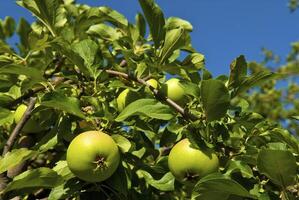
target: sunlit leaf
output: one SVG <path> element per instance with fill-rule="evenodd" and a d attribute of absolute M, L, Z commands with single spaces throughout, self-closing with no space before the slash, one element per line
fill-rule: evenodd
<path fill-rule="evenodd" d="M 219 199 L 222 194 L 222 199 L 227 199 L 229 195 L 236 195 L 242 197 L 246 197 L 255 199 L 253 195 L 249 194 L 249 192 L 241 185 L 235 181 L 225 176 L 216 174 L 211 174 L 201 179 L 196 185 L 193 190 L 192 199 L 200 200 L 204 200 L 208 199 L 215 200 Z"/>
<path fill-rule="evenodd" d="M 10 152 L 7 153 L 4 157 L 0 159 L 0 173 L 2 173 L 15 166 L 22 162 L 31 158 L 37 154 L 37 152 L 30 150 L 26 148 L 21 148 L 19 149 L 15 149 Z"/>
<path fill-rule="evenodd" d="M 151 34 L 156 48 L 158 48 L 161 44 L 165 37 L 165 28 L 164 30 L 165 21 L 163 13 L 158 5 L 152 0 L 139 0 L 139 2 L 141 6 L 146 19 L 149 25 L 150 31 Z"/>
<path fill-rule="evenodd" d="M 56 92 L 51 92 L 53 93 L 48 93 L 43 99 L 41 105 L 42 105 L 63 111 L 77 116 L 81 118 L 84 118 L 84 114 L 83 113 L 80 109 L 80 104 L 78 99 L 73 97 L 67 97 L 60 93 Z"/>
<path fill-rule="evenodd" d="M 133 115 L 139 115 L 141 114 L 149 117 L 152 118 L 167 120 L 171 119 L 173 116 L 172 110 L 167 106 L 161 103 L 154 99 L 140 99 L 135 101 L 130 104 L 119 114 L 115 120 L 118 121 L 122 121 Z"/>
<path fill-rule="evenodd" d="M 6 192 L 14 190 L 18 190 L 28 188 L 41 188 L 39 187 L 48 188 L 52 188 L 62 183 L 63 180 L 61 176 L 59 176 L 56 172 L 51 169 L 44 167 L 40 168 L 39 168 L 26 171 L 19 175 L 14 178 L 7 186 L 4 191 Z"/>

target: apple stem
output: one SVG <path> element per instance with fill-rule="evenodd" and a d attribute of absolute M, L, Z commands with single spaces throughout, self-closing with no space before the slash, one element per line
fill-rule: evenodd
<path fill-rule="evenodd" d="M 187 172 L 185 178 L 184 179 L 188 181 L 194 181 L 198 179 L 199 175 L 194 173 Z"/>

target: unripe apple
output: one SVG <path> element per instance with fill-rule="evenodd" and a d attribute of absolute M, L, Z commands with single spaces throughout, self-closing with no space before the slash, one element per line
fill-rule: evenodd
<path fill-rule="evenodd" d="M 43 131 L 43 129 L 40 125 L 34 118 L 34 116 L 30 116 L 32 117 L 27 121 L 22 130 L 23 132 L 28 133 L 37 133 Z M 27 106 L 23 104 L 19 105 L 21 106 L 18 106 L 14 114 L 14 117 L 15 123 L 18 123 L 21 119 L 25 112 L 27 108 Z"/>
<path fill-rule="evenodd" d="M 112 138 L 112 137 L 107 134 L 100 131 L 88 131 L 80 134 L 73 139 L 68 148 L 66 158 L 69 169 L 79 178 L 88 182 L 100 182 L 105 180 L 109 178 L 116 170 L 119 164 L 120 160 L 120 155 L 119 150 L 117 145 Z"/>
<path fill-rule="evenodd" d="M 186 98 L 184 89 L 180 83 L 180 80 L 176 78 L 172 78 L 168 80 L 162 88 L 162 93 L 169 98 L 174 101 L 178 103 L 183 103 L 185 99 Z"/>
<path fill-rule="evenodd" d="M 175 177 L 178 180 L 183 183 L 187 183 L 187 184 L 196 182 L 199 179 L 211 173 L 218 171 L 219 161 L 217 156 L 212 149 L 199 150 L 191 147 L 191 144 L 188 139 L 184 139 L 174 145 L 174 146 L 170 152 L 168 159 L 168 165 L 171 172 Z"/>

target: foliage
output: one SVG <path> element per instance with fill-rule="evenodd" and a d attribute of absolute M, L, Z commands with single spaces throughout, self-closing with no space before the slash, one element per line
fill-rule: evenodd
<path fill-rule="evenodd" d="M 120 13 L 108 7 L 93 7 L 77 4 L 72 0 L 19 0 L 18 3 L 36 16 L 36 21 L 31 24 L 24 19 L 17 22 L 9 16 L 0 23 L 0 148 L 3 149 L 16 125 L 14 121 L 14 110 L 22 103 L 28 104 L 28 98 L 33 95 L 38 99 L 32 114 L 37 117 L 43 130 L 37 133 L 25 133 L 21 131 L 10 152 L 0 157 L 1 185 L 6 177 L 8 182 L 0 193 L 3 198 L 7 199 L 18 196 L 24 199 L 36 198 L 61 199 L 206 199 L 212 200 L 239 199 L 296 199 L 298 195 L 298 162 L 299 148 L 298 135 L 299 86 L 291 81 L 285 90 L 275 88 L 277 81 L 298 75 L 298 43 L 294 43 L 286 64 L 272 71 L 265 67 L 266 63 L 247 62 L 243 54 L 232 61 L 229 76 L 212 77 L 211 73 L 204 67 L 204 56 L 192 47 L 190 33 L 193 27 L 188 21 L 174 17 L 166 18 L 157 4 L 152 0 L 139 1 L 144 14 L 138 13 L 134 23 L 130 22 Z M 121 154 L 121 162 L 116 172 L 107 180 L 97 183 L 89 183 L 76 178 L 68 168 L 66 160 L 66 151 L 71 140 L 78 134 L 89 130 L 100 130 L 111 135 L 119 147 Z M 169 151 L 175 143 L 187 137 L 194 148 L 212 148 L 220 159 L 220 171 L 201 178 L 195 185 L 185 185 L 175 180 L 167 165 Z M 148 91 L 146 80 L 154 77 L 162 86 L 170 76 L 179 77 L 186 92 L 186 104 L 180 107 L 168 99 L 160 92 L 152 87 Z M 116 98 L 126 88 L 139 94 L 139 99 L 129 104 L 120 112 L 117 107 Z M 20 40 L 16 46 L 10 46 L 6 41 L 16 33 Z M 31 143 L 23 141 L 23 137 L 30 138 Z M 290 109 L 286 108 L 290 103 L 294 107 Z"/>

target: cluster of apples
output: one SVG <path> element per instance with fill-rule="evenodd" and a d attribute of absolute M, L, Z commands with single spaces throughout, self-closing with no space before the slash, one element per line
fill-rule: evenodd
<path fill-rule="evenodd" d="M 120 153 L 117 145 L 111 136 L 101 131 L 86 131 L 75 137 L 70 144 L 67 151 L 67 162 L 70 170 L 79 178 L 88 182 L 100 182 L 109 178 L 117 169 L 120 161 Z M 191 142 L 186 138 L 174 145 L 168 156 L 168 165 L 170 170 L 178 181 L 189 184 L 192 183 L 206 175 L 217 171 L 219 166 L 219 161 L 217 155 L 210 149 L 196 149 L 191 146 Z"/>
<path fill-rule="evenodd" d="M 109 178 L 116 170 L 120 162 L 120 153 L 117 145 L 111 136 L 101 131 L 86 131 L 75 137 L 70 144 L 67 151 L 67 162 L 70 169 L 78 178 L 90 182 L 100 182 Z M 168 163 L 169 169 L 177 180 L 183 183 L 191 183 L 199 179 L 208 174 L 218 171 L 219 163 L 218 157 L 212 149 L 196 149 L 190 146 L 192 145 L 187 138 L 185 138 L 174 145 L 168 156 Z M 185 96 L 184 90 L 180 83 L 180 80 L 176 78 L 172 78 L 166 82 L 165 86 L 161 88 L 163 93 L 169 98 L 178 103 L 182 102 Z M 120 112 L 122 110 L 139 96 L 129 89 L 126 89 L 121 92 L 117 98 L 117 105 Z M 155 79 L 151 79 L 146 82 L 155 89 L 159 89 L 158 83 Z"/>
<path fill-rule="evenodd" d="M 170 78 L 160 89 L 158 82 L 154 79 L 150 79 L 146 81 L 150 86 L 156 89 L 159 89 L 160 91 L 164 96 L 169 98 L 179 104 L 182 104 L 186 98 L 186 95 L 183 87 L 181 84 L 179 79 L 175 78 Z M 128 105 L 134 101 L 138 99 L 138 94 L 128 89 L 126 89 L 121 92 L 117 98 L 117 102 L 118 110 L 121 111 Z"/>
<path fill-rule="evenodd" d="M 117 169 L 120 161 L 120 153 L 117 145 L 110 135 L 100 131 L 87 131 L 80 134 L 73 139 L 68 147 L 66 160 L 71 171 L 80 179 L 90 182 L 100 182 L 109 178 Z M 210 149 L 198 149 L 192 148 L 188 139 L 183 139 L 174 145 L 168 156 L 168 165 L 170 170 L 177 180 L 184 183 L 191 182 L 218 170 L 219 163 L 218 158 L 214 152 Z M 178 78 L 172 78 L 167 81 L 165 85 L 160 88 L 158 83 L 154 78 L 147 81 L 150 86 L 156 89 L 160 89 L 165 96 L 178 103 L 183 103 L 185 96 L 185 92 Z M 139 96 L 129 89 L 126 89 L 121 92 L 117 98 L 117 105 L 120 112 L 122 110 Z M 38 118 L 34 114 L 26 123 L 22 131 L 25 133 L 37 133 L 43 131 L 43 129 L 40 125 Z M 27 106 L 22 104 L 16 109 L 14 117 L 16 123 L 18 123 L 26 110 Z"/>

